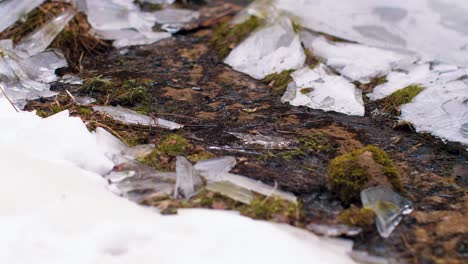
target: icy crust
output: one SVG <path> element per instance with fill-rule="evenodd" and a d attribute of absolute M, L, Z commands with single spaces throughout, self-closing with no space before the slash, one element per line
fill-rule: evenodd
<path fill-rule="evenodd" d="M 305 0 L 295 1 L 293 5 L 290 0 L 273 0 L 274 5 L 281 10 L 288 12 L 302 20 L 300 25 L 318 32 L 322 32 L 348 40 L 374 46 L 407 50 L 448 63 L 464 66 L 468 66 L 468 17 L 468 2 L 464 0 L 397 0 L 386 3 L 379 0 L 346 1 L 336 0 Z"/>
<path fill-rule="evenodd" d="M 224 62 L 236 70 L 249 75 L 257 79 L 262 79 L 266 76 L 273 73 L 279 73 L 285 70 L 298 69 L 304 65 L 305 59 L 305 55 L 298 35 L 294 32 L 292 24 L 289 18 L 281 16 L 272 23 L 261 29 L 252 33 L 250 36 L 235 48 L 233 49 Z"/>
<path fill-rule="evenodd" d="M 342 75 L 353 81 L 358 81 L 361 83 L 368 83 L 374 78 L 387 75 L 393 69 L 408 65 L 416 60 L 416 56 L 412 56 L 399 52 L 371 47 L 365 45 L 342 42 L 331 42 L 321 36 L 315 38 L 311 41 L 304 41 L 308 37 L 302 38 L 305 47 L 310 49 L 314 55 L 324 60 L 327 65 L 334 69 Z M 313 34 L 305 32 L 300 35 L 309 34 Z"/>
<path fill-rule="evenodd" d="M 94 263 L 104 264 L 119 263 L 226 263 L 319 263 L 354 263 L 347 254 L 351 249 L 352 243 L 339 240 L 324 239 L 307 232 L 290 227 L 250 219 L 231 212 L 199 210 L 181 210 L 175 216 L 162 216 L 153 211 L 116 196 L 106 189 L 107 182 L 93 171 L 100 172 L 112 165 L 100 148 L 114 149 L 104 146 L 110 142 L 98 142 L 79 119 L 68 117 L 66 112 L 44 119 L 27 112 L 16 112 L 5 100 L 0 100 L 0 165 L 2 169 L 0 191 L 0 231 L 2 235 L 0 242 L 0 258 L 6 263 L 34 264 L 38 263 L 61 264 L 65 262 L 73 264 Z"/>
<path fill-rule="evenodd" d="M 294 81 L 289 85 L 286 92 L 281 99 L 282 102 L 288 102 L 292 105 L 297 106 L 306 106 L 314 109 L 318 109 L 326 111 L 333 111 L 351 115 L 363 116 L 365 112 L 361 89 L 357 89 L 350 81 L 340 76 L 333 74 L 331 70 L 324 64 L 319 64 L 313 69 L 306 67 L 291 74 Z"/>

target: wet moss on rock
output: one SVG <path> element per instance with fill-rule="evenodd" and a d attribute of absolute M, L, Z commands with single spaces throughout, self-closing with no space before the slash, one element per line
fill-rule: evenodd
<path fill-rule="evenodd" d="M 256 16 L 252 16 L 245 21 L 239 24 L 234 25 L 227 23 L 222 23 L 215 31 L 211 40 L 212 43 L 220 59 L 225 58 L 229 54 L 232 49 L 244 40 L 256 29 L 262 24 L 262 20 Z"/>
<path fill-rule="evenodd" d="M 402 185 L 400 180 L 400 176 L 395 166 L 392 161 L 384 151 L 375 146 L 371 145 L 337 157 L 330 161 L 328 168 L 328 180 L 330 188 L 340 199 L 343 203 L 348 204 L 358 201 L 360 194 L 362 190 L 373 185 L 389 183 L 390 187 L 398 191 L 402 191 Z M 365 161 L 367 153 L 371 153 L 371 161 Z"/>
<path fill-rule="evenodd" d="M 398 114 L 400 113 L 400 106 L 411 102 L 418 94 L 424 90 L 424 88 L 418 85 L 411 85 L 397 91 L 393 93 L 389 96 L 383 100 L 384 109 L 393 113 Z"/>
<path fill-rule="evenodd" d="M 286 70 L 279 73 L 275 73 L 267 75 L 262 81 L 263 82 L 267 84 L 271 87 L 274 93 L 283 93 L 286 89 L 289 84 L 293 81 L 293 78 L 291 77 L 291 73 L 295 70 Z"/>
<path fill-rule="evenodd" d="M 332 140 L 325 135 L 325 134 L 318 132 L 316 133 L 311 133 L 303 137 L 299 138 L 299 141 L 302 145 L 304 150 L 315 152 L 324 153 L 329 153 L 334 151 L 335 149 L 335 145 Z"/>
<path fill-rule="evenodd" d="M 373 210 L 368 208 L 359 208 L 355 206 L 351 206 L 351 207 L 343 211 L 338 217 L 338 222 L 350 226 L 356 226 L 361 227 L 364 231 L 372 230 L 375 223 L 375 214 Z"/>

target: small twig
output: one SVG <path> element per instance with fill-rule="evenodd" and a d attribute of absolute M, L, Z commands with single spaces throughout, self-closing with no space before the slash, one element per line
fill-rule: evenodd
<path fill-rule="evenodd" d="M 107 129 L 118 138 L 124 143 L 128 146 L 129 146 L 128 142 L 122 137 L 114 130 L 108 126 L 101 123 L 97 121 L 93 120 L 89 121 L 92 123 L 95 123 L 96 125 Z"/>
<path fill-rule="evenodd" d="M 0 83 L 0 89 L 3 95 L 4 95 L 7 100 L 15 110 L 16 112 L 20 112 L 19 111 L 7 95 L 3 88 L 3 87 Z"/>
<path fill-rule="evenodd" d="M 65 90 L 65 91 L 69 97 L 73 100 L 74 103 L 76 103 L 76 100 L 74 96 L 67 90 Z"/>

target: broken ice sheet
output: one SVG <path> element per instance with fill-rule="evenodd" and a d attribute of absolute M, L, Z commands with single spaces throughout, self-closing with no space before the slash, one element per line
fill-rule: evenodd
<path fill-rule="evenodd" d="M 236 158 L 229 156 L 223 157 L 205 160 L 200 161 L 195 164 L 194 167 L 198 172 L 201 176 L 205 177 L 209 181 L 218 181 L 222 180 L 222 175 L 228 172 L 237 165 Z"/>
<path fill-rule="evenodd" d="M 299 37 L 294 31 L 291 21 L 287 17 L 281 16 L 276 19 L 274 23 L 252 33 L 247 39 L 240 43 L 237 47 L 233 49 L 224 62 L 236 70 L 249 75 L 257 79 L 262 79 L 266 76 L 273 73 L 279 73 L 285 70 L 298 69 L 304 65 L 305 59 L 305 55 L 300 42 Z"/>
<path fill-rule="evenodd" d="M 218 193 L 239 202 L 246 204 L 250 204 L 254 197 L 252 192 L 244 188 L 242 188 L 232 183 L 223 181 L 219 181 L 221 182 L 212 182 L 207 184 L 206 187 L 207 190 L 213 192 Z"/>
<path fill-rule="evenodd" d="M 51 44 L 56 37 L 63 29 L 74 16 L 76 12 L 73 10 L 67 10 L 62 13 L 39 28 L 27 36 L 22 38 L 18 44 L 17 42 L 15 49 L 25 51 L 31 56 L 43 51 Z"/>
<path fill-rule="evenodd" d="M 198 173 L 190 162 L 186 158 L 182 156 L 178 156 L 176 160 L 176 183 L 174 193 L 174 198 L 181 198 L 188 199 L 197 193 L 197 192 L 201 187 L 203 183 Z"/>
<path fill-rule="evenodd" d="M 67 67 L 68 64 L 61 51 L 55 49 L 39 53 L 18 62 L 24 72 L 33 80 L 45 83 L 50 83 L 55 81 L 59 78 L 55 73 L 56 69 Z"/>
<path fill-rule="evenodd" d="M 44 2 L 46 0 L 5 0 L 0 2 L 0 32 L 4 31 L 7 28 L 12 25 L 18 20 L 29 13 L 32 10 Z"/>
<path fill-rule="evenodd" d="M 320 109 L 326 111 L 333 111 L 351 115 L 364 116 L 365 111 L 361 90 L 357 89 L 354 84 L 342 77 L 334 74 L 326 65 L 320 63 L 313 69 L 306 67 L 292 73 L 293 82 L 289 84 L 287 90 L 281 99 L 282 102 L 288 102 L 292 105 L 297 106 L 306 106 L 315 109 Z"/>
<path fill-rule="evenodd" d="M 249 145 L 259 145 L 267 149 L 284 149 L 288 147 L 292 142 L 281 137 L 275 137 L 260 135 L 254 135 L 242 133 L 230 132 L 228 133 L 232 135 L 243 141 L 244 144 Z"/>
<path fill-rule="evenodd" d="M 462 0 L 397 0 L 389 2 L 378 0 L 345 1 L 339 0 L 307 0 L 297 1 L 293 4 L 288 0 L 275 0 L 274 3 L 276 7 L 287 12 L 300 20 L 301 26 L 311 29 L 317 32 L 322 32 L 345 39 L 373 46 L 408 50 L 431 58 L 435 58 L 444 62 L 456 64 L 462 66 L 468 66 L 468 15 L 468 1 Z"/>
<path fill-rule="evenodd" d="M 392 190 L 382 186 L 378 186 L 365 189 L 366 190 L 361 191 L 361 201 L 364 207 L 372 209 L 376 215 L 376 223 L 377 229 L 380 235 L 385 238 L 389 237 L 390 235 L 397 226 L 401 220 L 403 215 L 411 214 L 412 208 L 412 202 L 396 193 Z"/>
<path fill-rule="evenodd" d="M 95 111 L 107 114 L 116 120 L 122 122 L 126 124 L 165 128 L 171 130 L 179 129 L 184 126 L 164 119 L 159 118 L 155 118 L 145 115 L 140 114 L 132 110 L 128 109 L 118 106 L 117 107 L 111 106 L 93 106 L 94 111 Z"/>
<path fill-rule="evenodd" d="M 416 56 L 413 56 L 399 52 L 371 47 L 359 44 L 342 42 L 333 42 L 329 41 L 322 36 L 316 37 L 311 41 L 307 38 L 302 37 L 305 34 L 313 34 L 305 31 L 301 35 L 305 47 L 310 49 L 314 55 L 324 60 L 327 65 L 346 77 L 353 81 L 358 81 L 361 83 L 368 83 L 374 78 L 387 75 L 391 70 L 411 63 L 416 60 Z"/>

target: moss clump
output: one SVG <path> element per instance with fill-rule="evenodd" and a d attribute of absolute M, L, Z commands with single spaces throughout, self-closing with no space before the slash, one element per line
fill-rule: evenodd
<path fill-rule="evenodd" d="M 277 155 L 286 161 L 290 161 L 294 158 L 305 155 L 304 151 L 302 149 L 298 148 L 296 148 L 296 149 L 283 152 L 282 152 Z"/>
<path fill-rule="evenodd" d="M 420 92 L 424 90 L 424 88 L 420 86 L 416 85 L 412 85 L 397 91 L 391 94 L 391 95 L 384 99 L 383 103 L 384 105 L 384 110 L 385 110 L 399 114 L 399 108 L 400 106 L 411 102 Z"/>
<path fill-rule="evenodd" d="M 119 105 L 125 107 L 133 108 L 135 110 L 146 113 L 150 112 L 150 96 L 147 92 L 150 86 L 148 80 L 134 80 L 114 81 L 106 79 L 101 76 L 96 76 L 86 81 L 80 89 L 80 93 L 92 96 L 96 98 L 98 103 L 106 105 Z"/>
<path fill-rule="evenodd" d="M 290 74 L 294 71 L 292 70 L 286 70 L 279 73 L 274 73 L 266 76 L 262 81 L 263 82 L 267 84 L 271 87 L 274 93 L 281 93 L 285 91 L 287 87 L 293 80 Z"/>
<path fill-rule="evenodd" d="M 307 94 L 313 91 L 315 89 L 311 88 L 305 88 L 300 90 L 301 94 Z"/>
<path fill-rule="evenodd" d="M 303 48 L 306 58 L 305 63 L 307 66 L 308 64 L 310 69 L 314 69 L 319 63 L 320 61 L 314 56 L 310 50 L 304 47 Z"/>
<path fill-rule="evenodd" d="M 373 161 L 381 166 L 381 172 L 386 179 L 392 186 L 396 190 L 401 191 L 402 187 L 399 174 L 393 163 L 385 152 L 377 147 L 373 146 L 367 146 L 367 147 L 336 157 L 328 164 L 328 180 L 331 190 L 335 192 L 344 203 L 350 203 L 358 200 L 361 191 L 369 186 L 378 175 L 374 175 L 370 173 L 370 165 L 362 163 L 362 155 L 367 152 L 373 153 L 372 154 Z"/>
<path fill-rule="evenodd" d="M 158 150 L 171 156 L 176 156 L 181 154 L 184 153 L 187 148 L 188 148 L 189 144 L 187 140 L 181 136 L 176 134 L 172 134 L 164 138 L 158 146 Z"/>
<path fill-rule="evenodd" d="M 269 220 L 275 220 L 281 222 L 287 222 L 293 219 L 298 220 L 300 217 L 299 210 L 298 206 L 290 202 L 273 196 L 268 198 L 262 197 L 257 197 L 251 201 L 250 205 L 245 205 L 238 209 L 241 213 L 243 215 L 250 217 L 254 219 Z"/>
<path fill-rule="evenodd" d="M 211 40 L 212 44 L 213 44 L 219 58 L 225 58 L 229 54 L 232 49 L 249 36 L 251 32 L 252 32 L 261 25 L 262 21 L 256 16 L 252 16 L 242 23 L 236 25 L 232 25 L 228 23 L 224 23 L 219 26 L 215 31 Z"/>
<path fill-rule="evenodd" d="M 309 151 L 325 153 L 329 153 L 335 150 L 335 146 L 333 143 L 325 134 L 319 132 L 317 133 L 313 133 L 309 134 L 305 137 L 299 138 L 299 142 L 303 145 L 303 148 Z"/>
<path fill-rule="evenodd" d="M 375 222 L 375 214 L 373 210 L 368 208 L 359 208 L 352 206 L 341 213 L 338 217 L 338 222 L 350 226 L 357 226 L 362 228 L 365 230 L 372 230 Z"/>

